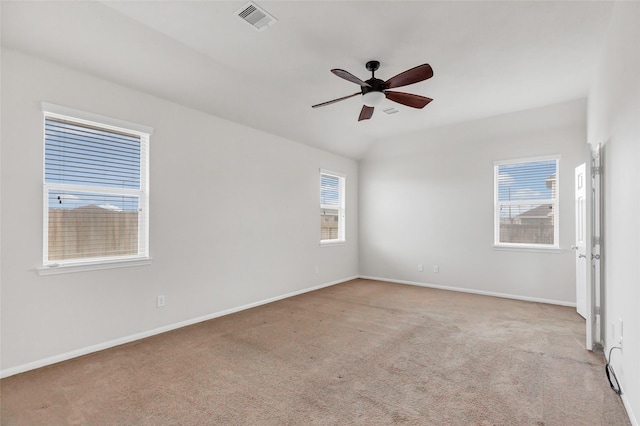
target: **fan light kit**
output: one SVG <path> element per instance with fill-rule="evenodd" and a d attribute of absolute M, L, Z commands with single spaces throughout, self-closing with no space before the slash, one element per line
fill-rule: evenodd
<path fill-rule="evenodd" d="M 370 91 L 370 92 L 363 94 L 362 98 L 364 105 L 371 107 L 379 106 L 383 101 L 386 98 L 383 92 L 374 91 Z"/>
<path fill-rule="evenodd" d="M 368 80 L 364 81 L 346 71 L 339 69 L 332 69 L 331 72 L 337 76 L 361 86 L 361 91 L 357 93 L 312 106 L 312 108 L 320 107 L 332 104 L 362 94 L 363 106 L 358 121 L 366 120 L 371 118 L 375 107 L 381 105 L 385 98 L 412 108 L 422 109 L 433 99 L 422 96 L 408 93 L 387 90 L 394 88 L 405 86 L 429 79 L 433 76 L 433 70 L 429 64 L 423 64 L 408 70 L 393 77 L 386 81 L 375 78 L 375 72 L 381 64 L 377 61 L 369 61 L 366 65 L 366 69 L 372 72 L 372 77 Z"/>

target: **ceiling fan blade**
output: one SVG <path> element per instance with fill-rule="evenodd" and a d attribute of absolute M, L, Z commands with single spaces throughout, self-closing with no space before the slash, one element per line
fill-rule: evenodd
<path fill-rule="evenodd" d="M 363 105 L 362 109 L 359 116 L 358 121 L 367 120 L 371 118 L 373 114 L 374 110 L 374 107 L 370 107 L 366 105 Z"/>
<path fill-rule="evenodd" d="M 392 101 L 411 107 L 419 109 L 424 108 L 427 104 L 433 100 L 433 99 L 413 94 L 401 92 L 387 91 L 385 93 L 386 98 Z"/>
<path fill-rule="evenodd" d="M 317 104 L 312 106 L 312 108 L 316 108 L 332 104 L 349 98 L 353 97 L 357 95 L 361 95 L 361 92 L 359 92 L 354 94 L 343 97 L 329 101 L 323 103 Z"/>
<path fill-rule="evenodd" d="M 393 77 L 387 80 L 384 85 L 386 90 L 388 89 L 400 87 L 423 81 L 432 77 L 433 75 L 433 70 L 429 64 L 423 64 L 408 70 Z"/>
<path fill-rule="evenodd" d="M 371 87 L 371 85 L 360 79 L 348 72 L 344 70 L 340 69 L 332 69 L 331 72 L 337 76 L 342 78 L 346 80 L 357 84 L 363 87 Z"/>

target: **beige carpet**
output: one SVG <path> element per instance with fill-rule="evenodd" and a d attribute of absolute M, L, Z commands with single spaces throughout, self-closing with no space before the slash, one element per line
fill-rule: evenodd
<path fill-rule="evenodd" d="M 320 290 L 2 380 L 2 425 L 57 425 L 70 424 L 115 425 L 376 425 L 400 424 L 449 425 L 629 425 L 619 397 L 610 390 L 605 374 L 603 357 L 584 350 L 584 321 L 570 308 L 473 295 L 365 280 L 357 280 Z"/>

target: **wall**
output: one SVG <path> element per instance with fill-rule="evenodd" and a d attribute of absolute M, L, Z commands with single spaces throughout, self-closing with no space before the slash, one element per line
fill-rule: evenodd
<path fill-rule="evenodd" d="M 586 159 L 585 100 L 578 100 L 567 103 L 449 126 L 376 144 L 360 164 L 360 275 L 476 292 L 575 305 L 575 269 L 574 256 L 570 249 L 574 237 L 573 196 L 574 168 Z M 494 192 L 493 161 L 516 158 L 560 154 L 560 251 L 544 252 L 493 249 L 493 202 Z M 418 272 L 417 264 L 424 264 L 424 272 Z M 439 265 L 439 273 L 433 273 L 433 265 Z"/>
<path fill-rule="evenodd" d="M 357 217 L 358 166 L 356 162 L 239 125 L 28 56 L 9 50 L 2 50 L 2 205 L 1 242 L 2 372 L 4 376 L 150 334 L 271 299 L 358 276 Z M 146 266 L 46 276 L 38 276 L 35 270 L 42 262 L 42 182 L 43 128 L 40 101 L 48 102 L 153 127 L 150 149 L 150 251 L 154 262 Z M 319 168 L 342 172 L 347 174 L 347 245 L 319 247 Z M 166 307 L 156 308 L 156 295 L 166 295 Z"/>
<path fill-rule="evenodd" d="M 623 341 L 622 352 L 615 350 L 612 355 L 612 363 L 624 391 L 622 398 L 632 421 L 637 425 L 640 417 L 640 309 L 640 226 L 638 222 L 640 214 L 640 60 L 640 2 L 623 2 L 616 4 L 608 32 L 604 42 L 603 53 L 598 62 L 598 71 L 593 79 L 588 104 L 588 140 L 592 145 L 602 144 L 603 168 L 604 215 L 602 265 L 604 273 L 604 325 L 605 345 L 607 353 L 612 346 L 617 346 L 620 335 L 619 320 L 623 321 Z"/>

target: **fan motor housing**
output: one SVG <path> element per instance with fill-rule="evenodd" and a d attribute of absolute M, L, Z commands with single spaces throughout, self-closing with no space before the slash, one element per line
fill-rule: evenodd
<path fill-rule="evenodd" d="M 384 81 L 376 78 L 372 78 L 366 81 L 371 87 L 362 86 L 361 89 L 363 95 L 370 92 L 374 91 L 383 92 L 385 88 L 384 85 Z"/>

